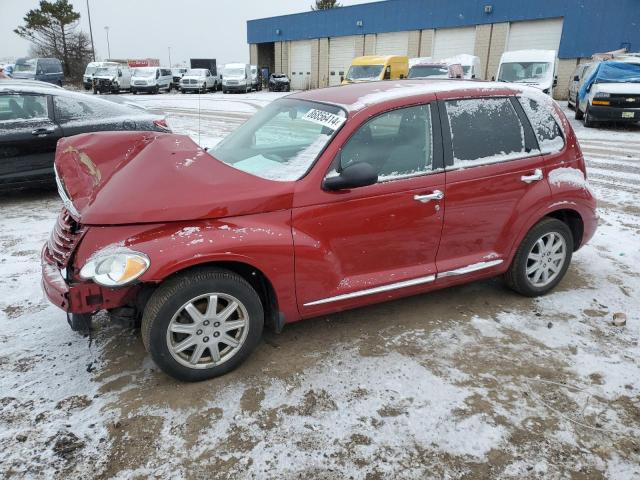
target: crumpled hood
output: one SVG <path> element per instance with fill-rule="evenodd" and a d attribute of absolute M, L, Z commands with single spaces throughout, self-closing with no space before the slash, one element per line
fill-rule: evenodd
<path fill-rule="evenodd" d="M 61 139 L 58 143 L 55 162 L 56 170 L 66 195 L 72 202 L 81 223 L 88 225 L 107 225 L 182 221 L 244 215 L 292 208 L 293 182 L 277 182 L 263 179 L 243 172 L 218 161 L 192 141 L 188 136 L 153 132 L 96 132 Z"/>

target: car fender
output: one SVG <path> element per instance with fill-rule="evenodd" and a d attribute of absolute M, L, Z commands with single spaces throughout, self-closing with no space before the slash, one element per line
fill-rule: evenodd
<path fill-rule="evenodd" d="M 259 270 L 273 286 L 280 311 L 284 314 L 287 322 L 299 319 L 295 293 L 293 243 L 290 225 L 290 210 L 214 220 L 108 227 L 91 227 L 83 239 L 77 253 L 77 273 L 91 255 L 100 250 L 107 249 L 126 248 L 146 254 L 150 260 L 150 268 L 137 280 L 143 283 L 158 284 L 176 273 L 196 266 L 220 262 L 236 262 Z"/>
<path fill-rule="evenodd" d="M 568 196 L 555 196 L 549 201 L 532 212 L 528 215 L 527 219 L 514 237 L 506 260 L 506 266 L 510 265 L 517 250 L 527 233 L 543 218 L 564 210 L 574 211 L 580 216 L 587 232 L 590 218 L 595 215 L 590 206 L 575 199 L 575 196 L 566 195 Z M 581 245 L 588 240 L 583 238 Z"/>

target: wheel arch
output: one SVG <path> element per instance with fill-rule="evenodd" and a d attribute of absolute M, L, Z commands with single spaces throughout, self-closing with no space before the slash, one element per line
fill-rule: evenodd
<path fill-rule="evenodd" d="M 539 222 L 546 217 L 558 219 L 567 225 L 571 231 L 574 240 L 573 251 L 577 250 L 581 247 L 584 234 L 584 220 L 577 204 L 575 208 L 562 207 L 558 205 L 556 208 L 547 206 L 537 211 L 528 218 L 530 218 L 522 227 L 510 248 L 508 258 L 507 264 L 511 264 L 519 246 L 522 242 L 528 232 Z M 555 202 L 569 204 L 574 202 Z"/>
<path fill-rule="evenodd" d="M 549 212 L 545 216 L 558 219 L 567 225 L 571 231 L 573 238 L 573 251 L 577 251 L 581 247 L 584 233 L 584 221 L 581 215 L 577 210 L 565 208 L 566 209 L 560 209 Z"/>
<path fill-rule="evenodd" d="M 232 259 L 208 259 L 199 263 L 180 266 L 174 270 L 161 281 L 164 282 L 179 275 L 183 275 L 200 270 L 210 268 L 216 268 L 228 270 L 239 275 L 250 284 L 258 294 L 263 305 L 265 316 L 265 324 L 279 333 L 283 328 L 285 320 L 283 315 L 280 310 L 277 294 L 272 282 L 266 274 L 259 268 L 244 260 Z"/>

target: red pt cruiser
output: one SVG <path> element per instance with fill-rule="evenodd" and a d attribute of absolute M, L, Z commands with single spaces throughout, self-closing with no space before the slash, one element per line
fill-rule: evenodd
<path fill-rule="evenodd" d="M 299 93 L 274 101 L 207 153 L 185 136 L 152 132 L 91 133 L 64 139 L 58 145 L 56 167 L 59 189 L 65 205 L 42 254 L 44 289 L 52 302 L 68 312 L 72 329 L 89 328 L 92 314 L 106 308 L 112 316 L 141 321 L 143 343 L 156 363 L 168 374 L 183 380 L 200 380 L 224 374 L 240 364 L 258 344 L 265 323 L 279 331 L 285 323 L 499 275 L 515 290 L 526 296 L 544 295 L 563 279 L 573 253 L 593 236 L 596 226 L 596 202 L 586 181 L 584 159 L 571 126 L 555 103 L 537 90 L 512 85 L 448 80 L 405 81 L 364 83 Z"/>

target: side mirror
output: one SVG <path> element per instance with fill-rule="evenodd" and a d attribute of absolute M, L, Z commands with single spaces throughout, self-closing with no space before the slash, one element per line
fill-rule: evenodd
<path fill-rule="evenodd" d="M 160 76 L 158 71 L 156 71 L 156 73 L 155 78 L 158 79 L 159 77 Z"/>
<path fill-rule="evenodd" d="M 472 74 L 471 78 L 474 79 L 476 78 L 476 75 L 474 74 Z"/>
<path fill-rule="evenodd" d="M 578 75 L 576 75 L 573 77 L 573 81 L 577 81 L 576 82 L 580 80 Z"/>
<path fill-rule="evenodd" d="M 322 186 L 323 190 L 333 191 L 356 188 L 374 184 L 378 181 L 378 175 L 376 170 L 369 163 L 361 162 L 346 166 L 338 176 L 329 177 L 324 179 Z"/>
<path fill-rule="evenodd" d="M 557 86 L 558 81 L 557 76 L 555 76 L 553 82 L 553 87 Z"/>
<path fill-rule="evenodd" d="M 492 76 L 491 79 L 493 81 L 495 81 L 495 76 Z"/>
<path fill-rule="evenodd" d="M 385 71 L 383 79 L 386 80 L 390 80 L 391 78 L 391 73 L 390 68 L 387 68 Z"/>
<path fill-rule="evenodd" d="M 340 82 L 342 83 L 344 81 L 344 77 L 342 74 L 340 77 Z"/>
<path fill-rule="evenodd" d="M 405 78 L 405 75 L 404 74 L 400 74 L 400 77 L 398 78 L 403 79 Z"/>
<path fill-rule="evenodd" d="M 122 71 L 118 71 L 118 77 L 122 77 L 123 73 L 122 75 Z"/>

